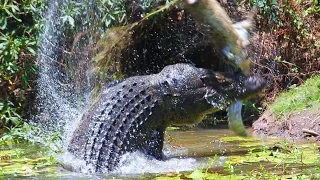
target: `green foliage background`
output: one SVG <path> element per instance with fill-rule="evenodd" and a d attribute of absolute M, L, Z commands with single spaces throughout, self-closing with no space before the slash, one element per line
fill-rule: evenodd
<path fill-rule="evenodd" d="M 33 86 L 32 86 L 36 69 L 36 61 L 37 49 L 38 35 L 41 28 L 40 16 L 39 11 L 40 13 L 44 6 L 43 0 L 2 0 L 0 7 L 0 57 L 1 61 L 0 68 L 0 86 L 1 90 L 0 95 L 0 126 L 9 127 L 18 126 L 21 122 L 21 118 L 24 113 L 23 108 L 28 100 L 27 95 L 33 90 Z"/>

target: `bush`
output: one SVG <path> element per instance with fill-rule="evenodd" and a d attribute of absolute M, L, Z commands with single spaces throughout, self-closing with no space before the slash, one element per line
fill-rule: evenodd
<path fill-rule="evenodd" d="M 21 115 L 24 115 L 23 108 L 26 104 L 27 96 L 33 91 L 32 84 L 36 68 L 36 59 L 37 49 L 38 33 L 41 27 L 39 17 L 44 4 L 41 0 L 5 0 L 0 6 L 0 57 L 1 61 L 0 66 L 0 87 L 2 90 L 0 93 L 0 126 L 5 126 L 10 127 L 17 126 L 21 121 Z"/>
<path fill-rule="evenodd" d="M 306 1 L 298 0 L 279 1 L 275 0 L 250 0 L 250 5 L 258 9 L 257 21 L 257 34 L 253 40 L 253 55 L 256 62 L 256 67 L 255 72 L 258 74 L 264 74 L 270 83 L 270 85 L 265 94 L 266 101 L 273 101 L 279 92 L 289 88 L 294 84 L 299 85 L 304 82 L 304 80 L 318 73 L 319 73 L 320 41 L 319 42 L 320 36 L 319 32 L 320 26 L 319 16 L 320 6 L 318 0 L 310 0 Z"/>

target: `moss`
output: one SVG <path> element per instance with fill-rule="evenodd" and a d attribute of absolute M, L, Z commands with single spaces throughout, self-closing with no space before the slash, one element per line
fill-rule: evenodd
<path fill-rule="evenodd" d="M 298 87 L 292 86 L 293 87 L 286 92 L 279 94 L 279 96 L 271 106 L 270 104 L 270 109 L 278 119 L 282 119 L 282 120 L 286 119 L 291 115 L 289 114 L 300 112 L 304 110 L 308 110 L 308 111 L 316 113 L 319 112 L 320 108 L 320 76 L 316 76 L 309 78 L 304 84 Z"/>
<path fill-rule="evenodd" d="M 113 73 L 111 77 L 121 77 L 121 75 L 119 71 L 119 64 L 118 62 L 121 57 L 121 52 L 129 43 L 130 45 L 130 40 L 131 36 L 129 32 L 135 24 L 131 24 L 129 25 L 120 27 L 110 28 L 104 35 L 98 43 L 97 46 L 97 50 L 99 53 L 95 56 L 94 61 L 94 69 L 97 73 L 98 71 L 99 79 L 103 80 L 106 76 L 107 71 L 112 71 Z M 113 74 L 117 73 L 117 75 Z"/>

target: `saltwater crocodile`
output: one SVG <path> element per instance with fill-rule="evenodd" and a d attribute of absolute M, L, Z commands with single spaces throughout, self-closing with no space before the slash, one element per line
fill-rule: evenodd
<path fill-rule="evenodd" d="M 83 159 L 96 172 L 103 172 L 112 170 L 117 166 L 120 156 L 127 152 L 140 151 L 157 159 L 163 159 L 162 152 L 165 128 L 171 125 L 187 125 L 197 123 L 203 119 L 205 115 L 227 107 L 231 103 L 235 102 L 238 99 L 244 99 L 255 94 L 262 89 L 265 83 L 261 78 L 255 77 L 247 77 L 239 73 L 219 73 L 207 69 L 197 68 L 189 64 L 178 64 L 167 66 L 158 74 L 142 76 L 135 76 L 118 83 L 104 87 L 99 94 L 97 100 L 85 114 L 82 119 L 78 128 L 75 132 L 67 149 L 77 157 Z"/>

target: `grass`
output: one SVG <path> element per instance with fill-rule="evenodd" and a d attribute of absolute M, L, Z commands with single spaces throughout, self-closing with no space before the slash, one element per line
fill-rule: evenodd
<path fill-rule="evenodd" d="M 270 109 L 274 114 L 277 118 L 283 120 L 288 118 L 291 114 L 300 112 L 306 110 L 307 110 L 312 113 L 318 113 L 320 109 L 320 75 L 312 77 L 305 81 L 305 83 L 298 87 L 293 86 L 286 92 L 280 94 L 273 104 L 269 106 Z"/>

